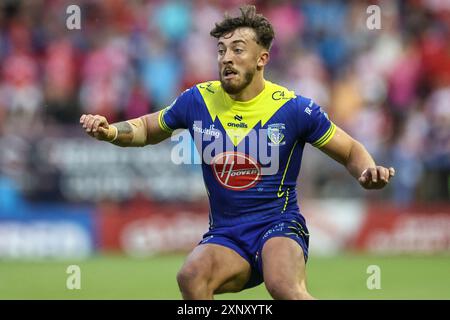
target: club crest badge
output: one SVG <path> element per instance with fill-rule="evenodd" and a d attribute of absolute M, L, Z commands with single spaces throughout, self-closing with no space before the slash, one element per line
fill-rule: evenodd
<path fill-rule="evenodd" d="M 272 124 L 268 125 L 268 137 L 270 141 L 268 144 L 270 145 L 268 146 L 280 146 L 285 144 L 284 138 L 285 136 L 283 130 L 285 130 L 285 124 L 283 123 L 275 123 L 277 124 Z"/>

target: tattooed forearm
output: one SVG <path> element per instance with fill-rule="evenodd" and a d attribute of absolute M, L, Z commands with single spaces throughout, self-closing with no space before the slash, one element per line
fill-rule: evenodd
<path fill-rule="evenodd" d="M 129 122 L 123 121 L 125 122 L 120 122 L 112 124 L 117 128 L 118 132 L 117 139 L 112 143 L 116 145 L 126 147 L 124 146 L 129 146 L 133 138 L 133 130 Z"/>
<path fill-rule="evenodd" d="M 130 124 L 128 122 L 124 121 L 125 122 L 119 122 L 114 124 L 118 130 L 118 134 L 128 134 L 132 133 L 132 128 Z"/>

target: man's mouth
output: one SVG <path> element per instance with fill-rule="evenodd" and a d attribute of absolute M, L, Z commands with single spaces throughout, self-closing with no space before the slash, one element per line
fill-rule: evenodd
<path fill-rule="evenodd" d="M 234 78 L 238 73 L 238 72 L 231 68 L 225 68 L 223 71 L 223 77 L 226 81 L 227 80 Z"/>

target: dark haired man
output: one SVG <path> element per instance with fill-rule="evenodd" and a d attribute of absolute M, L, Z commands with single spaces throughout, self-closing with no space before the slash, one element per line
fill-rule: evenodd
<path fill-rule="evenodd" d="M 269 52 L 274 36 L 273 28 L 266 18 L 257 13 L 254 6 L 241 7 L 241 16 L 227 17 L 210 32 L 217 40 L 219 76 L 220 80 L 199 84 L 181 94 L 173 104 L 161 111 L 134 119 L 110 125 L 104 117 L 97 115 L 82 115 L 80 121 L 88 134 L 100 140 L 104 140 L 120 146 L 141 146 L 158 143 L 169 137 L 175 129 L 188 129 L 193 137 L 197 134 L 203 135 L 202 141 L 195 143 L 201 155 L 213 143 L 225 148 L 211 152 L 211 159 L 202 158 L 203 174 L 210 202 L 210 228 L 196 248 L 191 252 L 177 276 L 178 283 L 184 299 L 212 299 L 215 293 L 236 292 L 263 283 L 274 299 L 312 299 L 306 288 L 305 264 L 307 260 L 309 235 L 305 222 L 297 204 L 296 187 L 304 144 L 310 143 L 346 167 L 365 189 L 382 189 L 394 174 L 394 169 L 377 166 L 365 148 L 329 120 L 327 115 L 311 100 L 264 79 L 264 69 L 269 60 Z M 259 153 L 255 156 L 250 154 L 251 144 L 258 144 L 257 148 L 267 148 L 277 162 L 276 170 L 268 174 Z M 259 139 L 247 139 L 251 134 Z"/>

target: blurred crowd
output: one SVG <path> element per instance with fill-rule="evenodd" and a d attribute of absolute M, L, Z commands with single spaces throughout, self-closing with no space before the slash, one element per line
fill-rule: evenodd
<path fill-rule="evenodd" d="M 225 11 L 235 14 L 242 1 L 222 0 L 165 1 L 159 0 L 83 0 L 73 1 L 51 0 L 15 1 L 3 0 L 0 5 L 0 195 L 0 201 L 11 201 L 14 189 L 26 195 L 27 187 L 26 173 L 37 169 L 33 157 L 21 158 L 21 150 L 33 149 L 32 144 L 45 136 L 63 131 L 81 135 L 83 131 L 75 129 L 81 113 L 103 114 L 112 122 L 159 110 L 167 105 L 183 90 L 201 81 L 217 79 L 216 41 L 208 35 L 215 23 L 221 20 Z M 377 197 L 405 204 L 417 201 L 448 201 L 450 197 L 450 1 L 429 0 L 381 1 L 280 1 L 251 1 L 274 25 L 276 37 L 265 77 L 314 100 L 326 110 L 334 122 L 364 144 L 380 164 L 394 166 L 398 172 L 389 189 Z M 317 152 L 309 152 L 306 156 L 300 184 L 305 196 L 320 197 L 341 196 L 346 197 L 363 196 L 362 192 L 343 169 Z M 69 30 L 65 23 L 70 14 L 65 11 L 70 4 L 77 4 L 81 10 L 81 30 Z M 366 23 L 373 12 L 366 10 L 373 3 L 381 9 L 381 28 L 372 30 Z"/>

